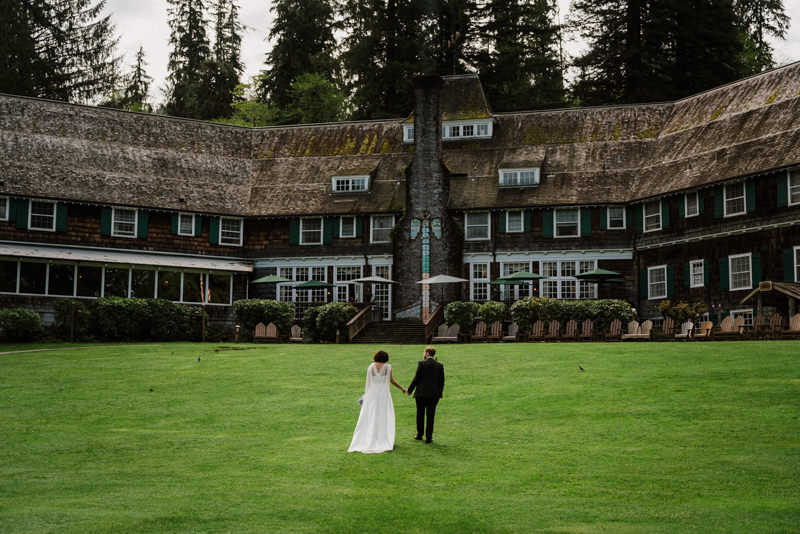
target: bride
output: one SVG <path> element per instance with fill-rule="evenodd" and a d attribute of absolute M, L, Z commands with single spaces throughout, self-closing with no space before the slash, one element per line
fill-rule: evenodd
<path fill-rule="evenodd" d="M 393 377 L 391 367 L 388 363 L 388 353 L 380 349 L 375 353 L 373 358 L 374 362 L 368 367 L 366 379 L 365 393 L 361 399 L 362 403 L 359 417 L 348 452 L 377 453 L 388 451 L 393 449 L 395 437 L 395 417 L 393 404 L 389 388 L 389 382 L 407 394 L 407 390 L 398 384 Z"/>

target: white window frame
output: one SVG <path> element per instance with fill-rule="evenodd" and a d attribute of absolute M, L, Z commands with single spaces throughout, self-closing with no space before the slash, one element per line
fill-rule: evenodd
<path fill-rule="evenodd" d="M 555 209 L 553 219 L 553 234 L 555 238 L 578 238 L 581 234 L 581 223 L 580 208 L 568 208 L 566 209 Z M 559 213 L 568 213 L 568 212 L 576 214 L 575 226 L 576 230 L 575 234 L 565 235 L 559 235 L 559 222 L 558 217 Z M 571 228 L 573 223 L 570 220 L 569 224 Z M 566 227 L 566 223 L 562 222 L 561 225 Z"/>
<path fill-rule="evenodd" d="M 796 205 L 800 205 L 800 168 L 796 168 L 787 170 L 787 200 L 789 206 Z M 794 203 L 792 200 L 793 190 L 797 197 Z M 796 184 L 792 185 L 793 179 L 796 179 Z"/>
<path fill-rule="evenodd" d="M 607 209 L 607 221 L 606 228 L 610 230 L 623 230 L 627 228 L 627 219 L 626 210 L 624 206 L 608 206 Z M 612 226 L 611 221 L 612 221 L 611 214 L 611 210 L 615 209 L 621 210 L 622 214 L 622 226 Z"/>
<path fill-rule="evenodd" d="M 498 169 L 499 187 L 531 187 L 538 186 L 540 182 L 540 167 L 529 167 L 527 168 L 512 168 L 506 169 L 504 168 Z M 531 176 L 526 176 L 524 183 L 522 177 L 523 173 Z"/>
<path fill-rule="evenodd" d="M 194 214 L 178 213 L 178 230 L 177 234 L 183 236 L 195 236 L 195 226 L 196 218 L 195 220 L 196 215 Z M 182 217 L 191 217 L 190 231 L 187 233 L 182 231 Z"/>
<path fill-rule="evenodd" d="M 29 200 L 28 213 L 28 229 L 31 230 L 42 231 L 55 232 L 56 220 L 56 201 L 36 200 Z M 35 227 L 32 225 L 33 215 L 34 217 L 33 208 L 34 203 L 41 204 L 46 204 L 52 206 L 52 223 L 50 228 L 43 227 Z M 38 214 L 37 216 L 45 217 L 50 217 L 50 215 L 46 215 Z"/>
<path fill-rule="evenodd" d="M 507 233 L 520 233 L 524 232 L 524 225 L 525 227 L 524 218 L 524 210 L 508 210 L 503 214 L 506 218 L 506 225 L 505 225 Z M 519 214 L 519 229 L 515 230 L 511 230 L 510 222 L 511 224 L 510 216 L 512 213 Z"/>
<path fill-rule="evenodd" d="M 3 207 L 0 211 L 0 221 L 7 221 L 9 218 L 9 207 L 10 201 L 9 197 L 5 196 L 0 196 L 0 201 L 4 201 Z"/>
<path fill-rule="evenodd" d="M 752 253 L 746 253 L 744 254 L 728 255 L 728 262 L 729 290 L 732 291 L 751 290 L 753 285 L 752 282 Z M 734 287 L 734 274 L 740 274 L 744 273 L 746 271 L 738 271 L 734 273 L 733 268 L 733 260 L 735 259 L 746 258 L 747 258 L 747 272 L 749 283 L 745 286 L 740 286 Z"/>
<path fill-rule="evenodd" d="M 403 138 L 405 143 L 413 143 L 415 139 L 414 138 L 414 124 L 409 125 L 404 125 L 404 134 Z"/>
<path fill-rule="evenodd" d="M 732 320 L 735 320 L 738 315 L 744 317 L 744 323 L 743 325 L 745 329 L 752 329 L 753 325 L 754 316 L 754 312 L 753 308 L 749 308 L 745 309 L 738 309 L 730 310 L 729 314 Z"/>
<path fill-rule="evenodd" d="M 454 121 L 442 121 L 442 139 L 446 141 L 449 140 L 472 139 L 491 138 L 493 128 L 491 119 L 475 119 L 477 120 Z M 472 126 L 472 135 L 464 135 L 464 126 Z M 482 134 L 478 134 L 482 130 L 486 131 Z"/>
<path fill-rule="evenodd" d="M 357 220 L 356 216 L 340 216 L 339 221 L 339 238 L 355 238 L 357 234 L 357 230 L 356 226 L 357 224 Z M 343 223 L 345 218 L 352 219 L 353 223 L 352 228 L 352 234 L 350 235 L 344 233 L 344 227 Z"/>
<path fill-rule="evenodd" d="M 218 241 L 220 245 L 229 246 L 242 246 L 243 240 L 243 219 L 234 217 L 220 217 Z M 238 241 L 233 241 L 232 237 L 223 236 L 223 225 L 224 221 L 238 221 Z M 227 230 L 227 232 L 234 232 L 231 230 Z"/>
<path fill-rule="evenodd" d="M 573 275 L 563 274 L 568 270 L 580 274 L 597 268 L 597 259 L 581 260 L 563 260 L 549 259 L 539 261 L 539 273 L 547 278 L 538 281 L 538 296 L 572 300 L 597 299 L 597 284 L 579 280 Z M 549 269 L 544 268 L 547 263 L 555 268 L 555 274 L 551 274 Z M 551 294 L 545 287 L 555 288 L 555 294 Z M 569 295 L 574 291 L 574 296 Z"/>
<path fill-rule="evenodd" d="M 667 269 L 667 265 L 659 265 L 661 266 L 648 267 L 647 272 L 648 300 L 655 300 L 666 299 L 668 291 Z M 663 282 L 658 281 L 654 282 L 652 280 L 652 272 L 659 271 L 663 272 Z M 659 293 L 654 294 L 653 287 L 654 284 L 660 284 L 663 283 L 663 294 Z"/>
<path fill-rule="evenodd" d="M 299 240 L 300 245 L 322 245 L 324 240 L 323 236 L 324 232 L 324 222 L 322 217 L 304 217 L 300 219 Z M 305 228 L 306 222 L 315 221 L 319 223 L 318 240 L 306 240 L 305 234 L 307 233 L 318 231 L 315 229 L 309 229 Z"/>
<path fill-rule="evenodd" d="M 794 248 L 794 282 L 800 282 L 800 246 Z"/>
<path fill-rule="evenodd" d="M 684 214 L 686 218 L 694 217 L 699 215 L 699 202 L 700 204 L 699 192 L 695 191 L 694 192 L 686 193 L 684 196 Z M 693 196 L 695 200 L 694 211 L 690 212 L 689 198 Z"/>
<path fill-rule="evenodd" d="M 689 262 L 689 275 L 690 279 L 689 287 L 694 288 L 705 287 L 705 260 L 701 259 L 702 260 L 693 260 Z M 694 271 L 699 265 L 699 270 L 700 282 L 699 284 L 695 282 L 695 274 L 699 274 Z"/>
<path fill-rule="evenodd" d="M 643 203 L 642 212 L 642 216 L 643 232 L 651 232 L 660 231 L 662 228 L 662 222 L 661 203 L 659 200 Z M 657 215 L 658 223 L 657 228 L 655 227 L 648 229 L 648 223 L 647 225 L 648 217 L 652 219 L 656 217 Z M 655 214 L 647 214 L 647 207 L 655 205 L 657 209 Z"/>
<path fill-rule="evenodd" d="M 131 238 L 135 239 L 138 234 L 138 210 L 134 208 L 120 208 L 112 207 L 111 226 L 111 235 L 115 237 Z M 119 233 L 117 230 L 117 220 L 118 212 L 134 212 L 134 227 L 132 233 Z"/>
<path fill-rule="evenodd" d="M 394 227 L 396 223 L 395 215 L 385 215 L 372 215 L 370 219 L 370 243 L 391 243 L 391 231 Z M 388 238 L 384 240 L 375 240 L 375 230 L 388 230 Z M 387 227 L 376 227 L 376 219 L 381 218 L 381 219 L 386 218 L 387 219 L 391 216 L 391 224 Z"/>
<path fill-rule="evenodd" d="M 464 218 L 464 233 L 466 241 L 485 241 L 491 239 L 491 216 L 490 212 L 466 212 Z M 483 227 L 486 226 L 486 237 L 470 237 L 470 229 L 473 228 Z M 486 218 L 486 224 L 469 224 L 469 217 L 475 215 L 484 215 Z"/>
<path fill-rule="evenodd" d="M 369 191 L 370 183 L 370 175 L 343 175 L 339 176 L 332 176 L 332 191 L 335 193 L 360 193 Z M 359 182 L 363 180 L 363 187 L 354 188 L 354 182 Z"/>
<path fill-rule="evenodd" d="M 484 302 L 490 300 L 491 296 L 491 286 L 489 286 L 490 279 L 490 262 L 475 262 L 469 263 L 470 287 L 470 301 L 475 302 Z M 477 284 L 481 286 L 486 294 L 486 298 L 476 301 L 476 288 Z M 479 277 L 475 276 L 475 270 L 476 266 L 480 269 L 482 265 L 485 271 L 485 277 Z"/>
<path fill-rule="evenodd" d="M 747 188 L 745 182 L 738 182 L 730 184 L 725 184 L 723 188 L 723 199 L 724 217 L 731 217 L 746 214 L 747 210 Z M 741 211 L 733 212 L 728 212 L 728 203 L 731 201 L 738 200 L 740 197 L 742 201 L 742 207 Z M 738 196 L 729 198 L 728 194 L 729 188 L 736 186 L 742 186 L 742 193 L 741 197 Z"/>

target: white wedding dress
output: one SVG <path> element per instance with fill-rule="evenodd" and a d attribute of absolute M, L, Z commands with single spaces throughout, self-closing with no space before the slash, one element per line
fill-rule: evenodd
<path fill-rule="evenodd" d="M 372 363 L 367 370 L 365 392 L 359 417 L 348 452 L 379 453 L 392 450 L 394 445 L 395 437 L 395 416 L 393 404 L 389 388 L 391 373 L 391 366 L 387 363 L 382 366 L 379 371 L 377 364 Z"/>

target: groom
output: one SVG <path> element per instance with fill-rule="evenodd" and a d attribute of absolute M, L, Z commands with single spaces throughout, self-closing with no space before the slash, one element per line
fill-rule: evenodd
<path fill-rule="evenodd" d="M 415 375 L 407 390 L 407 394 L 414 392 L 417 408 L 417 434 L 414 439 L 422 440 L 424 430 L 426 443 L 431 443 L 433 430 L 436 406 L 442 395 L 445 379 L 443 367 L 434 357 L 436 350 L 433 346 L 429 346 L 424 349 L 423 360 L 419 362 Z M 424 423 L 427 416 L 427 425 Z"/>

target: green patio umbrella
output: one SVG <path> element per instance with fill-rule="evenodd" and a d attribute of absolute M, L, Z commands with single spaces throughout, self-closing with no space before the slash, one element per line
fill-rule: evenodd
<path fill-rule="evenodd" d="M 602 283 L 606 282 L 611 283 L 624 283 L 624 281 L 621 274 L 616 272 L 602 269 L 594 269 L 577 275 L 574 277 L 582 281 L 597 283 Z"/>
<path fill-rule="evenodd" d="M 512 274 L 501 277 L 497 280 L 508 280 L 529 281 L 541 279 L 546 277 L 542 275 L 533 273 L 523 270 L 524 271 L 519 271 Z"/>
<path fill-rule="evenodd" d="M 252 283 L 275 283 L 292 282 L 292 280 L 281 276 L 273 275 L 268 275 L 249 282 Z"/>
<path fill-rule="evenodd" d="M 296 290 L 297 289 L 312 289 L 327 288 L 331 288 L 335 287 L 334 285 L 326 282 L 315 280 L 310 280 L 305 282 L 300 283 L 294 286 Z"/>
<path fill-rule="evenodd" d="M 504 279 L 497 279 L 488 283 L 491 285 L 529 285 L 529 281 L 525 280 L 516 280 Z"/>

